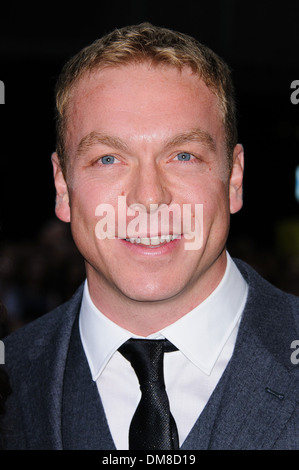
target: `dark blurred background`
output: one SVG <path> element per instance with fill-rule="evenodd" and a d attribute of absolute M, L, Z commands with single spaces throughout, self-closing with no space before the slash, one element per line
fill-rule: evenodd
<path fill-rule="evenodd" d="M 72 242 L 68 227 L 54 218 L 54 194 L 50 156 L 55 148 L 54 115 L 54 84 L 63 64 L 81 48 L 116 27 L 146 21 L 190 34 L 213 49 L 226 60 L 231 67 L 236 88 L 239 124 L 239 139 L 244 145 L 246 158 L 244 192 L 244 209 L 232 217 L 231 235 L 228 247 L 231 254 L 247 261 L 259 272 L 278 287 L 299 295 L 299 203 L 295 197 L 295 171 L 299 164 L 299 106 L 291 103 L 291 83 L 299 78 L 299 1 L 243 1 L 234 0 L 210 1 L 159 2 L 145 0 L 112 1 L 78 2 L 70 4 L 54 1 L 33 5 L 26 2 L 1 5 L 0 30 L 0 79 L 5 83 L 5 105 L 0 105 L 1 133 L 0 275 L 0 297 L 7 309 L 7 316 L 0 333 L 2 335 L 37 317 L 69 298 L 84 278 L 83 262 Z"/>

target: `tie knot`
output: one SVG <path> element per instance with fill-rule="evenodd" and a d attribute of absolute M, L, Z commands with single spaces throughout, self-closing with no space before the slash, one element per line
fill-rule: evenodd
<path fill-rule="evenodd" d="M 164 383 L 163 376 L 163 362 L 164 352 L 169 352 L 178 349 L 166 339 L 161 340 L 130 339 L 119 348 L 119 352 L 131 363 L 139 380 L 141 386 L 147 381 Z"/>

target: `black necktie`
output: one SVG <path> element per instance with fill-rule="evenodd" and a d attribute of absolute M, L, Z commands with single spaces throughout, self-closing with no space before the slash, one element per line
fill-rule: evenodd
<path fill-rule="evenodd" d="M 170 412 L 169 403 L 165 387 L 163 368 L 163 362 L 164 352 L 169 352 L 177 349 L 167 340 L 154 340 L 130 339 L 118 349 L 124 357 L 130 361 L 138 378 L 142 395 L 139 403 L 131 422 L 129 433 L 129 450 L 174 450 L 179 448 L 178 443 L 178 437 L 176 425 L 173 417 Z"/>

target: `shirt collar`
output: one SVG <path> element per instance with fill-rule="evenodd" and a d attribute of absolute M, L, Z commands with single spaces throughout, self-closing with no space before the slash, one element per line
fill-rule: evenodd
<path fill-rule="evenodd" d="M 165 337 L 175 345 L 183 354 L 206 374 L 210 374 L 214 365 L 226 342 L 239 321 L 247 298 L 248 286 L 232 259 L 227 252 L 227 264 L 224 276 L 215 290 L 203 302 L 177 321 L 155 334 L 148 337 L 156 339 Z M 80 313 L 79 322 L 80 333 L 83 346 L 91 371 L 93 380 L 97 380 L 109 360 L 116 350 L 127 340 L 132 337 L 138 337 L 127 330 L 114 323 L 96 308 L 91 299 L 89 294 L 87 281 L 85 281 L 83 296 Z"/>

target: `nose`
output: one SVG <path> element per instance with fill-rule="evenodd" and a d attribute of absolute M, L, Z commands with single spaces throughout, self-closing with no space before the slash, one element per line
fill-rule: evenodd
<path fill-rule="evenodd" d="M 164 204 L 169 205 L 172 200 L 171 191 L 165 177 L 158 164 L 153 162 L 149 165 L 145 164 L 140 165 L 133 176 L 127 196 L 127 202 L 128 206 L 141 205 L 145 207 L 148 213 L 149 212 L 152 204 L 159 205 Z"/>

